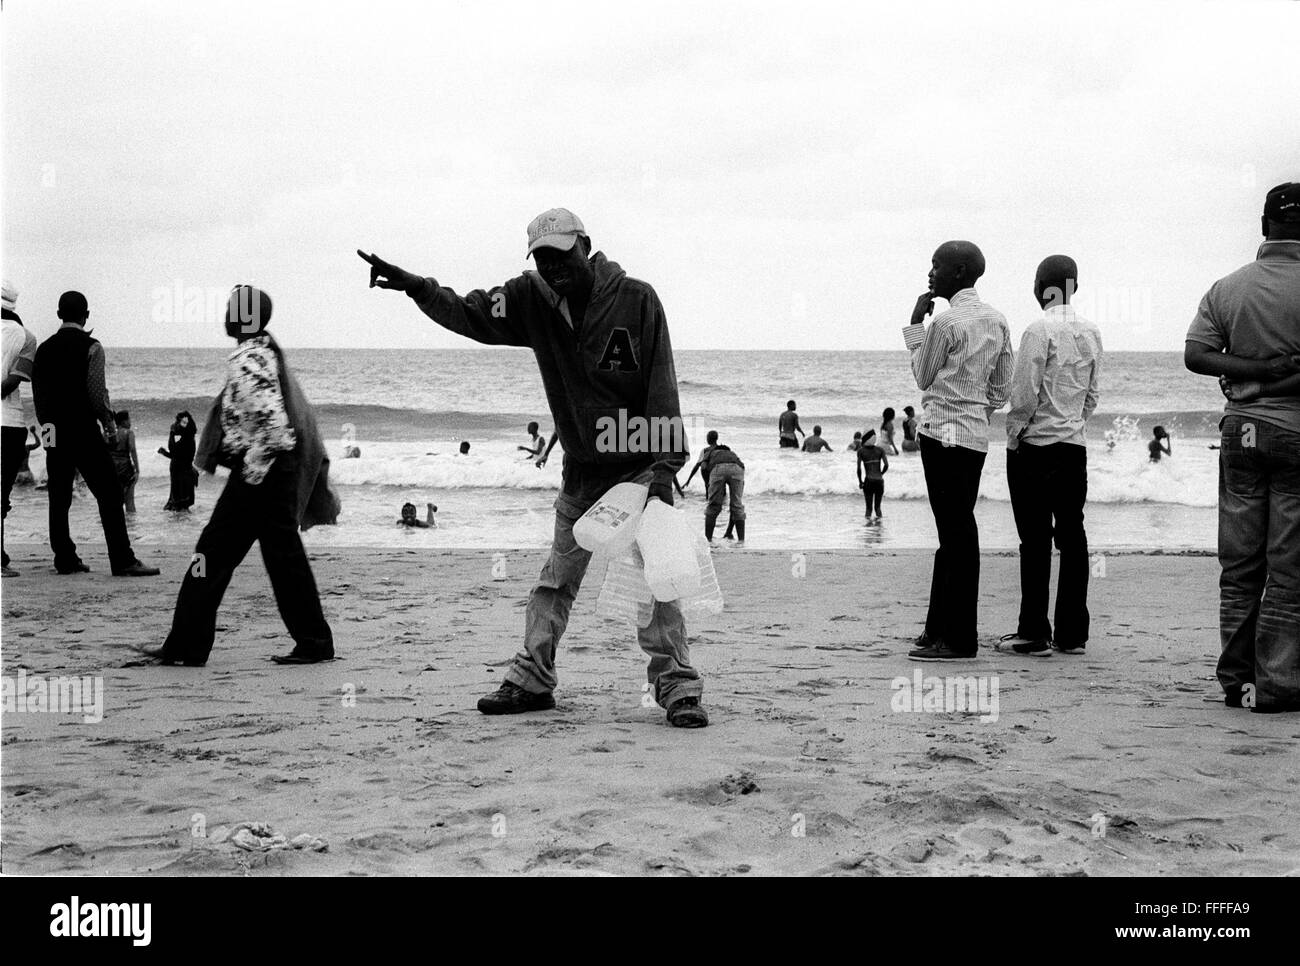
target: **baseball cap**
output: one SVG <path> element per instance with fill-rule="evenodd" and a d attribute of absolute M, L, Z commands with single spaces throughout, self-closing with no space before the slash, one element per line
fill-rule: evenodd
<path fill-rule="evenodd" d="M 541 213 L 530 222 L 527 229 L 528 243 L 527 255 L 531 255 L 536 248 L 549 247 L 564 251 L 571 250 L 579 236 L 586 237 L 585 229 L 580 219 L 569 210 L 562 208 L 554 208 Z"/>
<path fill-rule="evenodd" d="M 1264 212 L 1266 218 L 1270 221 L 1280 223 L 1300 223 L 1300 183 L 1283 183 L 1270 190 L 1266 197 Z"/>

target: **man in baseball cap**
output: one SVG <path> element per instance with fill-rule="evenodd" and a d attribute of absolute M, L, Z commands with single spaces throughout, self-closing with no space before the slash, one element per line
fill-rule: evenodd
<path fill-rule="evenodd" d="M 527 255 L 531 257 L 537 248 L 551 248 L 560 251 L 570 251 L 580 238 L 589 240 L 581 220 L 569 210 L 562 208 L 554 208 L 540 214 L 530 222 L 527 229 L 528 243 Z"/>
<path fill-rule="evenodd" d="M 1284 225 L 1300 224 L 1300 183 L 1283 183 L 1270 190 L 1266 196 L 1263 218 L 1263 234 L 1268 237 L 1270 223 Z"/>
<path fill-rule="evenodd" d="M 1228 707 L 1263 712 L 1300 712 L 1300 498 L 1296 491 L 1296 454 L 1300 452 L 1300 183 L 1283 183 L 1267 192 L 1262 223 L 1265 239 L 1254 261 L 1214 283 L 1204 297 L 1186 337 L 1185 364 L 1192 372 L 1219 377 L 1228 400 L 1220 426 L 1219 525 L 1221 653 L 1216 671 Z"/>
<path fill-rule="evenodd" d="M 622 481 L 648 485 L 648 499 L 673 504 L 673 483 L 688 454 L 681 418 L 673 355 L 664 311 L 652 286 L 631 277 L 599 251 L 594 254 L 583 224 L 570 210 L 555 207 L 537 216 L 527 225 L 528 253 L 536 267 L 491 289 L 461 295 L 435 281 L 405 271 L 370 254 L 357 252 L 370 266 L 370 286 L 404 291 L 425 314 L 447 329 L 485 344 L 530 347 L 535 353 L 565 458 L 551 553 L 528 600 L 522 649 L 515 657 L 500 688 L 477 702 L 484 714 L 511 714 L 554 709 L 555 655 L 592 554 L 574 541 L 573 524 L 608 490 Z M 639 645 L 650 657 L 647 678 L 671 725 L 688 729 L 706 726 L 709 718 L 700 701 L 704 683 L 692 665 L 683 615 L 677 602 L 655 602 L 649 625 L 637 631 Z M 616 435 L 607 428 L 620 420 L 670 428 L 667 433 Z"/>

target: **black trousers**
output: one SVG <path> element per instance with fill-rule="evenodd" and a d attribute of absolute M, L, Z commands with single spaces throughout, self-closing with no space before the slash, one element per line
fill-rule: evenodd
<path fill-rule="evenodd" d="M 0 555 L 3 559 L 3 565 L 7 567 L 10 561 L 8 554 L 3 549 L 3 517 L 7 517 L 11 507 L 10 499 L 13 487 L 25 455 L 28 432 L 25 427 L 17 427 L 5 426 L 0 428 L 0 480 L 3 490 L 2 518 L 0 516 Z"/>
<path fill-rule="evenodd" d="M 295 653 L 333 656 L 332 632 L 323 614 L 315 581 L 299 533 L 295 507 L 295 464 L 292 455 L 281 455 L 260 485 L 246 484 L 237 467 L 232 473 L 199 539 L 179 592 L 170 633 L 164 645 L 164 654 L 173 661 L 195 664 L 205 663 L 214 643 L 217 612 L 234 572 L 257 541 L 282 618 L 295 644 Z"/>
<path fill-rule="evenodd" d="M 955 652 L 973 654 L 978 650 L 977 614 L 980 565 L 978 528 L 973 514 L 986 453 L 958 446 L 947 446 L 928 436 L 922 434 L 920 445 L 928 496 L 938 532 L 939 547 L 935 555 L 930 599 L 924 634 L 932 641 L 941 641 Z"/>
<path fill-rule="evenodd" d="M 1062 647 L 1082 646 L 1088 641 L 1090 618 L 1086 603 L 1089 578 L 1089 556 L 1083 513 L 1087 490 L 1087 447 L 1063 442 L 1040 447 L 1023 443 L 1007 453 L 1007 475 L 1014 516 L 1020 541 L 1021 602 L 1017 634 L 1028 639 L 1042 639 L 1054 636 L 1048 617 L 1053 537 L 1060 554 L 1054 641 Z"/>
<path fill-rule="evenodd" d="M 71 504 L 75 476 L 78 470 L 97 502 L 112 570 L 128 568 L 135 560 L 126 527 L 122 489 L 108 447 L 97 428 L 78 431 L 56 427 L 53 446 L 47 450 L 48 499 L 50 544 L 54 554 L 56 567 L 64 568 L 78 561 L 77 548 L 70 535 L 68 515 Z"/>

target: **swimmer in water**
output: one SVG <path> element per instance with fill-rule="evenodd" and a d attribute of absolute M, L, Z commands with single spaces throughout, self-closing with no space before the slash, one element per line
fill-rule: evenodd
<path fill-rule="evenodd" d="M 539 434 L 539 425 L 536 421 L 528 422 L 527 429 L 530 439 L 530 444 L 526 446 L 520 445 L 516 447 L 527 454 L 526 459 L 537 460 L 541 458 L 547 442 Z"/>
<path fill-rule="evenodd" d="M 1156 463 L 1161 460 L 1162 454 L 1171 456 L 1171 438 L 1166 430 L 1161 425 L 1153 428 L 1153 439 L 1148 445 L 1151 462 Z"/>
<path fill-rule="evenodd" d="M 408 502 L 401 507 L 401 516 L 396 524 L 410 528 L 436 528 L 435 514 L 438 509 L 432 502 L 426 503 L 426 518 L 422 521 L 416 516 L 417 510 L 415 504 Z"/>

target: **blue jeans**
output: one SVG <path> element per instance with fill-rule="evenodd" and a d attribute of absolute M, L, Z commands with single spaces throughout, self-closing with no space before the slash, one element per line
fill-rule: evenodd
<path fill-rule="evenodd" d="M 647 470 L 612 477 L 607 486 L 574 488 L 575 492 L 562 492 L 555 505 L 557 513 L 552 547 L 538 581 L 530 595 L 526 609 L 524 649 L 516 655 L 504 679 L 532 693 L 553 691 L 558 681 L 555 666 L 556 652 L 592 554 L 578 545 L 573 536 L 573 525 L 607 488 L 624 479 L 648 485 L 654 475 Z M 638 630 L 638 644 L 650 657 L 646 675 L 659 705 L 666 708 L 681 697 L 701 697 L 704 685 L 698 672 L 691 666 L 684 619 L 676 602 L 656 602 L 650 624 Z"/>
<path fill-rule="evenodd" d="M 1217 669 L 1218 678 L 1227 693 L 1253 683 L 1258 705 L 1300 702 L 1300 434 L 1256 418 L 1230 415 L 1222 419 L 1219 481 L 1220 620 L 1222 652 Z"/>

